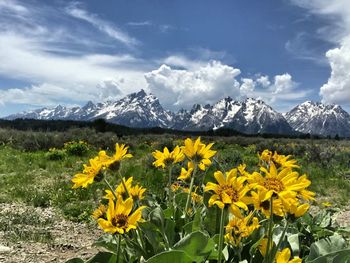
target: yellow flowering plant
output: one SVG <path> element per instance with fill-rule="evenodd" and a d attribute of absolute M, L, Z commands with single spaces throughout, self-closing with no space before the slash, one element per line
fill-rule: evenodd
<path fill-rule="evenodd" d="M 101 252 L 87 262 L 146 262 L 150 263 L 167 262 L 206 262 L 299 263 L 316 255 L 322 258 L 328 255 L 318 255 L 316 250 L 320 244 L 320 230 L 316 234 L 309 230 L 324 224 L 318 217 L 313 218 L 308 211 L 316 194 L 309 189 L 311 182 L 305 174 L 300 173 L 300 164 L 289 155 L 280 155 L 276 152 L 265 150 L 258 154 L 259 161 L 253 166 L 242 163 L 233 168 L 230 163 L 220 163 L 220 154 L 213 159 L 217 153 L 214 143 L 205 144 L 200 137 L 194 139 L 188 138 L 171 149 L 165 147 L 160 150 L 154 149 L 152 164 L 164 178 L 162 191 L 168 195 L 158 195 L 142 186 L 141 182 L 137 181 L 137 175 L 127 176 L 121 164 L 132 156 L 124 144 L 117 144 L 115 154 L 111 156 L 105 151 L 101 151 L 85 165 L 82 172 L 75 175 L 72 180 L 74 189 L 80 187 L 85 188 L 102 178 L 107 188 L 91 216 L 104 234 L 96 243 L 108 250 Z M 340 253 L 346 254 L 343 249 Z"/>

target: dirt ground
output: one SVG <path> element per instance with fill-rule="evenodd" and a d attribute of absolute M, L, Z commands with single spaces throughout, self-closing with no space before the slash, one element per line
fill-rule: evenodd
<path fill-rule="evenodd" d="M 11 213 L 15 213 L 22 214 L 28 211 L 35 211 L 45 223 L 40 226 L 40 222 L 34 222 L 35 225 L 25 225 L 18 224 L 14 226 L 9 225 L 7 231 L 2 228 L 0 232 L 0 262 L 31 262 L 35 263 L 46 262 L 64 262 L 71 258 L 78 257 L 86 259 L 97 253 L 98 250 L 92 246 L 93 242 L 102 234 L 95 226 L 90 226 L 80 223 L 76 223 L 62 219 L 57 212 L 50 208 L 38 208 L 28 207 L 18 204 L 0 204 L 0 218 Z M 27 233 L 31 233 L 31 239 L 39 239 L 37 234 L 38 230 L 48 232 L 50 237 L 43 240 L 38 240 L 39 242 L 16 240 L 16 236 L 8 239 L 8 235 L 15 231 L 17 235 L 21 235 L 21 229 Z"/>

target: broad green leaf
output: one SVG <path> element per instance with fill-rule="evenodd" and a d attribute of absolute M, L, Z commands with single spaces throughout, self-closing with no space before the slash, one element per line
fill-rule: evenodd
<path fill-rule="evenodd" d="M 68 263 L 84 263 L 84 260 L 83 260 L 79 258 L 71 258 L 73 259 L 69 259 L 69 260 L 65 262 Z"/>
<path fill-rule="evenodd" d="M 300 248 L 299 239 L 299 234 L 293 234 L 288 236 L 287 235 L 287 239 L 290 245 L 292 250 L 292 254 L 295 255 L 299 255 Z"/>
<path fill-rule="evenodd" d="M 210 246 L 208 248 L 208 244 L 209 236 L 203 232 L 199 231 L 196 231 L 186 236 L 182 239 L 176 244 L 174 245 L 174 249 L 179 250 L 185 251 L 194 261 L 199 262 L 203 262 L 204 258 L 208 257 L 213 249 L 214 242 L 211 242 Z"/>
<path fill-rule="evenodd" d="M 310 263 L 350 263 L 350 249 L 345 249 L 347 250 L 342 250 L 324 255 L 325 256 L 322 256 L 310 261 L 308 260 L 305 262 Z"/>
<path fill-rule="evenodd" d="M 337 251 L 342 250 L 347 247 L 346 246 L 346 242 L 342 236 L 336 233 L 334 235 L 320 240 L 314 243 L 310 246 L 310 253 L 308 257 L 308 260 L 312 260 L 317 258 Z"/>
<path fill-rule="evenodd" d="M 162 230 L 164 230 L 164 215 L 163 210 L 159 207 L 156 208 L 150 212 L 149 217 L 150 221 L 157 226 Z"/>
<path fill-rule="evenodd" d="M 184 229 L 186 234 L 190 234 L 192 232 L 201 230 L 201 224 L 202 222 L 200 210 L 198 210 L 200 209 L 196 210 L 195 215 L 193 221 L 190 222 L 183 226 L 183 230 Z"/>
<path fill-rule="evenodd" d="M 88 263 L 115 263 L 117 260 L 117 255 L 113 254 L 109 252 L 98 252 L 97 254 L 87 261 L 85 262 Z M 122 261 L 118 260 L 120 261 L 118 262 L 124 262 Z"/>
<path fill-rule="evenodd" d="M 174 242 L 175 236 L 175 222 L 169 219 L 165 219 L 165 227 L 164 231 L 166 235 L 170 246 L 172 246 Z"/>
<path fill-rule="evenodd" d="M 104 235 L 99 238 L 92 244 L 95 246 L 102 247 L 113 253 L 116 251 L 117 251 L 117 242 L 116 238 L 111 235 Z"/>
<path fill-rule="evenodd" d="M 177 250 L 170 250 L 172 251 L 168 251 L 162 252 L 152 257 L 145 262 L 149 263 L 192 263 L 193 261 L 191 257 L 186 254 L 186 252 Z"/>
<path fill-rule="evenodd" d="M 179 193 L 175 195 L 175 200 L 176 206 L 182 209 L 183 210 L 185 208 L 187 200 L 188 193 L 181 192 L 183 193 Z"/>

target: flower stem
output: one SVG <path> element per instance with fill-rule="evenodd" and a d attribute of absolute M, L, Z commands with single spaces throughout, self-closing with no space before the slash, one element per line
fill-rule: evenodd
<path fill-rule="evenodd" d="M 168 195 L 169 193 L 168 199 L 170 200 L 168 200 L 170 208 L 171 207 L 173 207 L 173 194 L 171 189 L 172 179 L 172 172 L 173 166 L 172 164 L 169 168 L 169 172 L 168 177 L 169 175 L 168 182 L 168 192 L 169 190 Z"/>
<path fill-rule="evenodd" d="M 121 176 L 120 169 L 118 171 L 118 176 L 121 181 L 122 184 L 128 197 L 130 197 L 130 195 L 124 181 L 123 177 Z"/>
<path fill-rule="evenodd" d="M 119 263 L 119 258 L 120 250 L 121 240 L 121 236 L 122 235 L 118 234 L 118 238 L 117 251 L 117 259 L 116 263 Z"/>
<path fill-rule="evenodd" d="M 108 187 L 111 191 L 116 201 L 118 199 L 115 193 L 115 191 L 105 177 L 104 176 L 104 181 Z"/>
<path fill-rule="evenodd" d="M 189 214 L 188 213 L 188 211 L 191 199 L 191 195 L 192 193 L 193 187 L 195 176 L 197 169 L 197 165 L 195 162 L 194 167 L 194 168 L 192 176 L 189 190 L 186 203 L 185 210 L 185 215 Z"/>
<path fill-rule="evenodd" d="M 270 253 L 273 248 L 272 244 L 273 240 L 272 238 L 273 230 L 273 198 L 271 195 L 270 202 L 270 217 L 269 222 L 268 235 L 268 239 L 266 251 L 265 257 L 270 263 Z"/>
<path fill-rule="evenodd" d="M 221 210 L 220 227 L 219 240 L 219 244 L 218 251 L 219 255 L 218 259 L 218 263 L 221 263 L 222 259 L 223 240 L 224 238 L 224 223 L 225 211 L 225 207 L 222 209 Z"/>

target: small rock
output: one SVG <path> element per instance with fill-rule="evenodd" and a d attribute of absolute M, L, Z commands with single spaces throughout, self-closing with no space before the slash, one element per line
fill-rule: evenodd
<path fill-rule="evenodd" d="M 1 245 L 0 246 L 0 253 L 9 253 L 11 250 L 11 248 Z"/>

